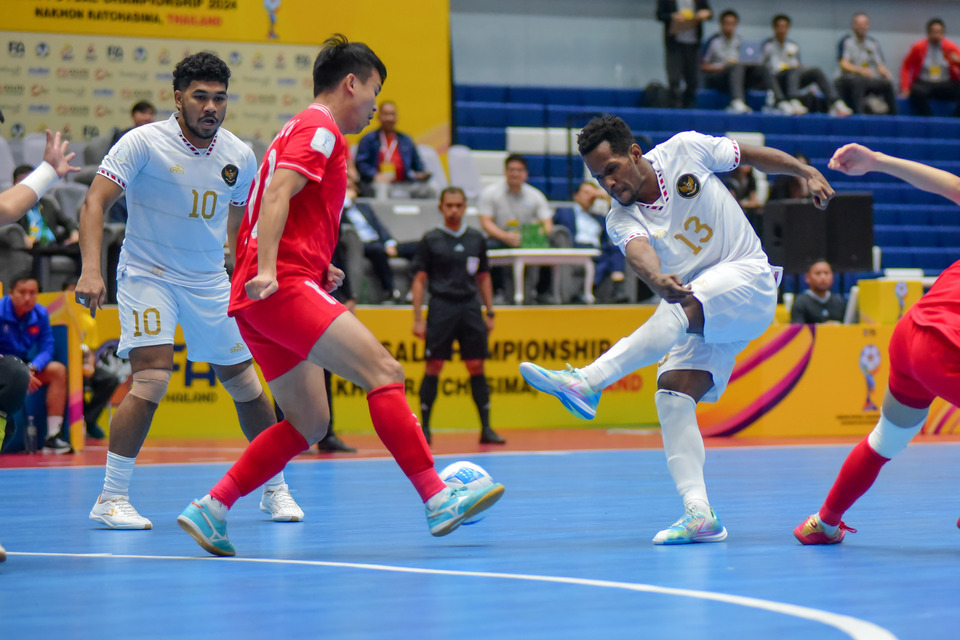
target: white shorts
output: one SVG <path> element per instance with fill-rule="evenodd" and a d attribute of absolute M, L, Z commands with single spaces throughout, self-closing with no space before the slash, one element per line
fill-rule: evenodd
<path fill-rule="evenodd" d="M 121 327 L 121 336 L 117 352 L 118 356 L 127 358 L 131 349 L 147 346 L 174 344 L 176 325 L 181 325 L 187 348 L 187 358 L 193 362 L 204 362 L 221 365 L 232 365 L 251 359 L 250 353 L 241 337 L 235 320 L 227 315 L 230 291 L 230 283 L 225 273 L 223 280 L 212 286 L 197 288 L 172 285 L 150 277 L 128 276 L 118 279 L 118 304 Z"/>
<path fill-rule="evenodd" d="M 712 374 L 714 385 L 702 400 L 715 403 L 724 392 L 735 364 L 735 358 L 751 341 L 764 333 L 774 319 L 777 297 L 778 275 L 768 263 L 758 261 L 718 264 L 701 273 L 690 285 L 697 300 L 701 302 L 704 310 L 704 336 L 689 334 L 676 343 L 658 367 L 658 377 L 668 370 L 702 370 Z"/>

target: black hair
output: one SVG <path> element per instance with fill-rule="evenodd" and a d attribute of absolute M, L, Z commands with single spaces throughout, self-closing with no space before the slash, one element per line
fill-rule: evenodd
<path fill-rule="evenodd" d="M 784 14 L 776 14 L 771 21 L 771 25 L 775 27 L 778 21 L 785 20 L 789 27 L 792 23 L 790 17 Z"/>
<path fill-rule="evenodd" d="M 15 184 L 17 180 L 21 175 L 30 174 L 34 169 L 33 165 L 26 164 L 21 164 L 16 167 L 13 172 L 12 179 Z"/>
<path fill-rule="evenodd" d="M 131 115 L 148 111 L 156 112 L 156 109 L 154 105 L 148 101 L 143 100 L 136 103 L 131 109 Z M 186 85 L 189 86 L 189 83 Z M 229 71 L 228 76 L 229 78 Z"/>
<path fill-rule="evenodd" d="M 9 291 L 13 292 L 18 285 L 22 282 L 32 280 L 38 282 L 38 291 L 40 288 L 40 283 L 38 278 L 30 271 L 25 271 L 16 274 L 10 279 Z"/>
<path fill-rule="evenodd" d="M 739 16 L 737 12 L 731 9 L 723 11 L 720 15 L 720 22 L 723 22 L 724 18 L 731 16 L 735 18 L 739 23 Z"/>
<path fill-rule="evenodd" d="M 195 81 L 214 82 L 224 83 L 225 88 L 229 87 L 230 70 L 224 61 L 212 53 L 206 52 L 199 52 L 181 60 L 176 66 L 173 72 L 173 86 L 175 90 L 184 91 Z"/>
<path fill-rule="evenodd" d="M 441 191 L 439 197 L 439 202 L 442 203 L 444 198 L 447 194 L 460 194 L 466 201 L 466 196 L 464 191 L 462 188 L 455 186 L 448 186 Z"/>
<path fill-rule="evenodd" d="M 926 29 L 928 32 L 932 26 L 938 24 L 945 30 L 946 29 L 944 21 L 940 18 L 936 17 L 931 19 L 927 22 Z"/>
<path fill-rule="evenodd" d="M 624 120 L 616 116 L 604 115 L 592 119 L 581 131 L 578 135 L 578 149 L 582 157 L 587 155 L 599 146 L 604 141 L 608 142 L 612 153 L 617 156 L 624 156 L 628 155 L 629 150 L 636 141 L 629 127 Z"/>
<path fill-rule="evenodd" d="M 366 44 L 349 41 L 343 34 L 336 33 L 325 41 L 315 61 L 313 70 L 314 96 L 333 89 L 349 74 L 353 74 L 364 84 L 375 69 L 379 73 L 381 82 L 385 82 L 387 75 L 386 67 L 378 57 Z"/>
<path fill-rule="evenodd" d="M 808 262 L 804 273 L 809 273 L 813 266 L 819 263 L 825 263 L 833 272 L 833 267 L 831 263 L 824 257 L 820 257 L 813 259 Z"/>
<path fill-rule="evenodd" d="M 506 158 L 504 162 L 505 169 L 510 163 L 514 162 L 518 162 L 522 164 L 524 169 L 528 169 L 528 164 L 527 160 L 523 155 L 516 153 L 510 153 Z"/>

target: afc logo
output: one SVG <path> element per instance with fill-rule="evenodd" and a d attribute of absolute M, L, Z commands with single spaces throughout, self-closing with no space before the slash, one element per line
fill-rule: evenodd
<path fill-rule="evenodd" d="M 122 46 L 113 45 L 107 47 L 107 58 L 112 61 L 119 62 L 123 60 L 123 56 L 124 54 Z"/>
<path fill-rule="evenodd" d="M 20 41 L 8 41 L 8 54 L 12 57 L 18 58 L 20 57 L 24 57 L 26 49 L 25 44 Z"/>

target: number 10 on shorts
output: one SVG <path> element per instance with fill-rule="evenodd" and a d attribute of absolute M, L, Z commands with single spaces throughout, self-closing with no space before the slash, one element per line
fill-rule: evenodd
<path fill-rule="evenodd" d="M 143 335 L 158 335 L 161 330 L 161 324 L 159 310 L 155 308 L 147 308 L 141 314 L 133 309 L 134 329 L 134 337 L 139 337 Z"/>

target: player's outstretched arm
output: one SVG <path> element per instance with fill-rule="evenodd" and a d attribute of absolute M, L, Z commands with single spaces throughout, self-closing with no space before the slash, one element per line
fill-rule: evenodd
<path fill-rule="evenodd" d="M 683 284 L 681 280 L 674 274 L 662 274 L 661 269 L 661 264 L 656 252 L 645 237 L 637 237 L 627 243 L 625 255 L 627 261 L 636 273 L 655 293 L 668 302 L 673 303 L 679 303 L 692 293 L 691 289 Z"/>
<path fill-rule="evenodd" d="M 745 145 L 740 145 L 741 157 L 741 164 L 747 164 L 753 166 L 762 172 L 772 174 L 784 174 L 796 176 L 806 180 L 815 205 L 820 209 L 824 209 L 835 194 L 825 177 L 815 168 L 810 165 L 802 163 L 792 156 L 782 151 L 768 147 Z"/>
<path fill-rule="evenodd" d="M 960 205 L 960 177 L 948 172 L 916 162 L 892 156 L 872 150 L 859 144 L 849 144 L 842 147 L 835 152 L 828 165 L 829 168 L 850 175 L 861 175 L 873 171 L 884 173 L 901 179 L 922 190 L 940 195 Z"/>
<path fill-rule="evenodd" d="M 105 287 L 102 276 L 101 258 L 104 214 L 119 198 L 123 193 L 123 189 L 116 183 L 101 175 L 96 175 L 80 209 L 80 244 L 82 268 L 75 292 L 76 302 L 90 309 L 91 315 L 95 315 L 97 309 L 102 307 L 105 296 Z"/>
<path fill-rule="evenodd" d="M 74 153 L 66 154 L 69 142 L 61 140 L 60 131 L 55 134 L 47 129 L 44 162 L 30 173 L 22 182 L 0 193 L 0 225 L 14 222 L 24 215 L 52 185 L 69 173 L 81 169 L 69 164 L 75 155 Z"/>

